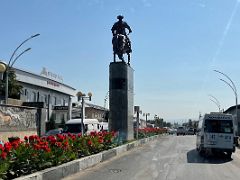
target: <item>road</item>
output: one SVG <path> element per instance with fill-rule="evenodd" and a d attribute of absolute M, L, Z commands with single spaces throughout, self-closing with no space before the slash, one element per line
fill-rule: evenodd
<path fill-rule="evenodd" d="M 95 179 L 100 180 L 153 180 L 157 179 L 160 180 L 235 180 L 240 179 L 240 153 L 239 149 L 232 155 L 232 159 L 228 159 L 224 154 L 206 158 L 199 156 L 195 149 L 195 144 L 196 136 L 164 136 L 157 140 L 132 150 L 110 160 L 99 164 L 93 167 L 68 177 L 64 180 L 75 180 L 79 179 L 84 180 L 91 180 Z"/>

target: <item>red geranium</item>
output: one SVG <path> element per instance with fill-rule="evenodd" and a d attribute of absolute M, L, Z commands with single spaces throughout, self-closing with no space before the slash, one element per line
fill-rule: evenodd
<path fill-rule="evenodd" d="M 6 159 L 7 155 L 7 153 L 3 151 L 1 155 L 1 157 L 4 161 Z"/>
<path fill-rule="evenodd" d="M 6 142 L 4 145 L 5 151 L 8 152 L 12 149 L 12 146 L 10 142 Z"/>

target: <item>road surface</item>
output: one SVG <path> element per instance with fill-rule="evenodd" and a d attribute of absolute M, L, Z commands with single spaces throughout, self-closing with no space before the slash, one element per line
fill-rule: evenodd
<path fill-rule="evenodd" d="M 114 158 L 66 178 L 66 180 L 75 180 L 79 179 L 84 180 L 91 180 L 95 179 L 100 180 L 153 180 L 157 179 L 162 180 L 236 180 L 240 179 L 240 153 L 239 149 L 232 155 L 232 159 L 227 158 L 224 154 L 206 158 L 199 156 L 195 149 L 196 136 L 164 136 L 157 140 L 132 150 Z"/>

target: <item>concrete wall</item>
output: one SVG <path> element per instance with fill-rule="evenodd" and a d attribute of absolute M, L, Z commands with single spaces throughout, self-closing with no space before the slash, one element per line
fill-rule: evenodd
<path fill-rule="evenodd" d="M 0 140 L 7 141 L 8 136 L 17 136 L 21 138 L 22 138 L 26 135 L 38 134 L 37 133 L 38 131 L 42 134 L 45 127 L 45 122 L 43 123 L 40 118 L 44 118 L 44 113 L 37 113 L 38 109 L 34 108 L 19 106 L 4 105 L 0 105 Z M 36 128 L 38 127 L 42 129 L 40 129 Z"/>

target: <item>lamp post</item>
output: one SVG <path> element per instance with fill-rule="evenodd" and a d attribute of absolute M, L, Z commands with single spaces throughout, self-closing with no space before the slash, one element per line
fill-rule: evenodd
<path fill-rule="evenodd" d="M 229 76 L 228 76 L 222 72 L 217 70 L 213 70 L 216 72 L 223 75 L 224 76 L 231 82 L 231 84 L 228 82 L 222 79 L 219 79 L 228 85 L 233 91 L 235 96 L 236 109 L 235 110 L 236 114 L 236 118 L 238 130 L 237 128 L 238 136 L 240 133 L 239 131 L 240 129 L 238 121 L 238 106 L 237 108 L 238 102 L 238 98 L 237 91 L 236 87 L 234 83 Z"/>
<path fill-rule="evenodd" d="M 3 75 L 6 70 L 6 63 L 2 61 L 0 61 L 0 80 L 3 80 Z"/>
<path fill-rule="evenodd" d="M 33 35 L 28 38 L 21 43 L 13 52 L 7 65 L 6 70 L 6 80 L 5 84 L 6 82 L 5 89 L 5 104 L 9 103 L 8 102 L 8 77 L 10 68 L 12 68 L 12 67 L 18 58 L 26 52 L 30 50 L 32 48 L 28 48 L 22 52 L 13 60 L 13 58 L 19 48 L 25 43 L 31 39 L 36 37 L 40 35 L 41 34 L 37 34 Z"/>
<path fill-rule="evenodd" d="M 214 103 L 215 103 L 219 110 L 220 113 L 221 111 L 220 103 L 217 98 L 212 95 L 208 95 L 211 97 L 210 100 Z M 212 97 L 214 99 L 211 99 Z"/>
<path fill-rule="evenodd" d="M 91 101 L 92 94 L 90 91 L 86 97 L 86 94 L 83 93 L 79 91 L 77 94 L 78 100 L 79 102 L 81 99 L 81 133 L 83 136 L 84 132 L 84 126 L 85 110 L 85 99 L 89 99 L 87 100 Z"/>
<path fill-rule="evenodd" d="M 143 117 L 144 115 L 146 118 L 146 128 L 147 126 L 147 117 L 151 115 L 149 114 L 151 113 L 143 113 Z"/>
<path fill-rule="evenodd" d="M 139 114 L 141 114 L 140 107 L 141 106 L 134 106 L 134 111 L 137 115 L 136 120 L 136 138 L 138 141 L 139 127 Z"/>

